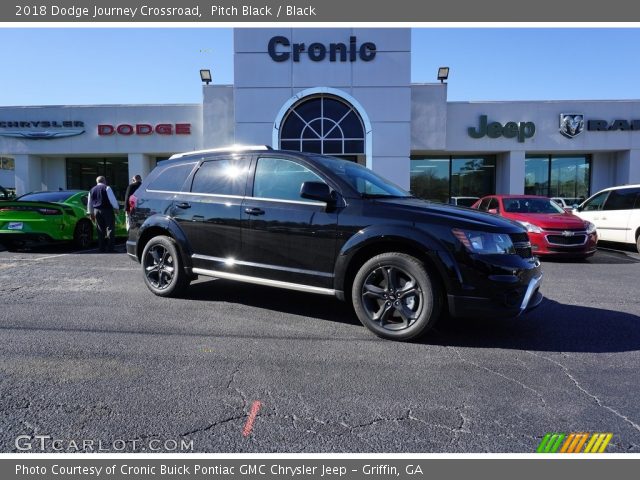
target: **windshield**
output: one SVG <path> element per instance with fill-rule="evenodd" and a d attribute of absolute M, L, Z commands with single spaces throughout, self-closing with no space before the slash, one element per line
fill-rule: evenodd
<path fill-rule="evenodd" d="M 39 192 L 31 193 L 21 196 L 16 200 L 23 201 L 31 201 L 38 202 L 36 201 L 53 202 L 63 202 L 73 195 L 78 192 L 61 191 L 63 192 L 54 191 L 56 192 Z"/>
<path fill-rule="evenodd" d="M 398 186 L 378 175 L 371 170 L 356 163 L 332 157 L 322 156 L 314 156 L 312 157 L 354 188 L 361 196 L 370 198 L 385 197 L 411 197 L 412 195 Z"/>
<path fill-rule="evenodd" d="M 503 198 L 504 212 L 515 213 L 549 214 L 565 213 L 563 209 L 553 201 L 551 199 L 539 198 Z"/>

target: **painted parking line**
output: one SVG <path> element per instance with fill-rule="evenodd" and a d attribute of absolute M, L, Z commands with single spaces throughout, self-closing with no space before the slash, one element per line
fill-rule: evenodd
<path fill-rule="evenodd" d="M 260 401 L 256 400 L 252 404 L 247 420 L 243 429 L 242 434 L 245 438 L 251 434 L 256 417 L 260 409 L 262 404 Z"/>

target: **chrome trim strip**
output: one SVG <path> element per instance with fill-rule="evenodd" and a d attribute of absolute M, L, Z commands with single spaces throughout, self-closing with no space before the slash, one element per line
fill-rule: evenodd
<path fill-rule="evenodd" d="M 241 195 L 224 195 L 220 193 L 207 193 L 185 192 L 172 192 L 164 190 L 147 190 L 147 192 L 160 193 L 171 193 L 175 195 L 191 195 L 195 197 L 209 197 L 232 198 L 236 198 L 241 201 L 244 197 Z"/>
<path fill-rule="evenodd" d="M 226 198 L 243 199 L 249 202 L 249 201 L 253 200 L 271 202 L 276 202 L 290 204 L 297 204 L 317 206 L 326 207 L 327 204 L 323 202 L 303 201 L 289 200 L 261 197 L 255 197 L 231 195 L 187 192 L 156 190 L 147 189 L 146 191 L 153 193 L 161 193 L 177 195 L 204 196 Z"/>
<path fill-rule="evenodd" d="M 326 207 L 327 204 L 323 202 L 303 201 L 289 200 L 279 199 L 264 197 L 244 197 L 248 201 L 254 200 L 272 202 L 277 202 L 291 204 L 295 204 L 312 205 Z"/>
<path fill-rule="evenodd" d="M 331 289 L 311 286 L 267 279 L 236 274 L 227 272 L 223 272 L 197 268 L 192 268 L 193 273 L 217 278 L 233 280 L 260 285 L 277 287 L 311 293 L 327 295 L 335 295 L 335 290 Z"/>
<path fill-rule="evenodd" d="M 531 279 L 528 286 L 524 297 L 520 307 L 520 315 L 526 310 L 529 303 L 534 293 L 540 285 L 542 281 L 543 275 L 542 272 L 539 277 L 535 277 Z"/>
<path fill-rule="evenodd" d="M 316 271 L 286 267 L 272 265 L 245 261 L 233 260 L 232 264 L 275 270 L 285 271 L 293 273 L 297 273 L 333 278 L 334 274 Z M 223 263 L 227 264 L 229 259 L 222 258 L 197 254 L 193 254 L 191 258 Z"/>
<path fill-rule="evenodd" d="M 600 226 L 596 228 L 599 230 L 612 230 L 623 231 L 627 231 L 632 230 L 632 228 L 614 227 L 602 227 Z"/>

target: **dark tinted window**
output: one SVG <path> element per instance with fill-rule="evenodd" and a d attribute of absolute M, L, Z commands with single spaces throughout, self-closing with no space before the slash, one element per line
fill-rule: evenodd
<path fill-rule="evenodd" d="M 186 180 L 193 169 L 196 163 L 188 163 L 168 167 L 164 170 L 154 179 L 151 182 L 147 188 L 147 190 L 151 190 L 173 192 L 180 192 Z"/>
<path fill-rule="evenodd" d="M 596 195 L 589 200 L 582 206 L 581 211 L 594 211 L 601 210 L 604 202 L 606 198 L 609 194 L 609 190 Z"/>
<path fill-rule="evenodd" d="M 295 162 L 288 160 L 273 158 L 259 158 L 257 165 L 255 175 L 253 197 L 281 199 L 286 200 L 304 200 L 300 195 L 300 190 L 302 183 L 308 181 L 319 182 L 323 181 L 320 177 L 305 167 Z"/>
<path fill-rule="evenodd" d="M 495 198 L 491 198 L 489 203 L 488 206 L 488 210 L 494 210 L 499 211 L 499 203 L 497 199 Z"/>
<path fill-rule="evenodd" d="M 191 191 L 195 193 L 200 193 L 224 195 L 235 195 L 242 196 L 245 192 L 246 181 L 249 168 L 250 160 L 246 158 L 230 158 L 204 162 L 197 171 L 194 176 Z"/>
<path fill-rule="evenodd" d="M 637 198 L 640 192 L 640 189 L 636 188 L 632 188 L 628 189 L 612 190 L 604 205 L 603 210 L 624 210 L 633 209 Z"/>
<path fill-rule="evenodd" d="M 554 214 L 564 213 L 564 210 L 555 202 L 550 199 L 544 198 L 530 198 L 524 197 L 522 198 L 507 198 L 503 199 L 503 203 L 505 212 L 514 213 Z"/>
<path fill-rule="evenodd" d="M 55 192 L 40 192 L 32 193 L 22 196 L 17 200 L 24 201 L 33 201 L 56 202 L 63 202 L 73 195 L 79 192 L 74 192 L 64 191 L 60 192 L 59 191 Z"/>

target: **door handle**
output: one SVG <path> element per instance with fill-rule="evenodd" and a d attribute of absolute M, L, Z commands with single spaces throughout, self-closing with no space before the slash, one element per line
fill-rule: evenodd
<path fill-rule="evenodd" d="M 177 204 L 176 203 L 176 207 L 183 209 L 187 209 L 191 207 L 192 206 L 188 203 L 186 202 L 182 202 Z"/>
<path fill-rule="evenodd" d="M 250 208 L 245 208 L 245 213 L 251 215 L 262 215 L 266 212 L 262 209 L 257 207 L 248 207 Z"/>

